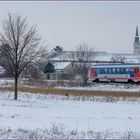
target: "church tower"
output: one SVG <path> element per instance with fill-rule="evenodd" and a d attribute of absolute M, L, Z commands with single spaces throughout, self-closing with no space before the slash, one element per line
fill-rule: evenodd
<path fill-rule="evenodd" d="M 139 40 L 138 27 L 136 27 L 136 31 L 134 43 L 134 49 L 133 53 L 136 54 L 140 54 L 140 44 Z"/>

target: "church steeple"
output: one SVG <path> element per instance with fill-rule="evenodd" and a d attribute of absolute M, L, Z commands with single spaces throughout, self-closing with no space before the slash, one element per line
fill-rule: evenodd
<path fill-rule="evenodd" d="M 136 33 L 135 38 L 134 45 L 137 44 L 137 45 L 140 44 L 139 41 L 138 29 L 138 25 L 136 28 Z"/>
<path fill-rule="evenodd" d="M 140 36 L 138 34 L 138 26 L 136 26 L 136 36 Z"/>
<path fill-rule="evenodd" d="M 138 30 L 138 26 L 136 26 L 136 31 L 134 43 L 134 54 L 139 54 L 140 52 L 140 46 L 139 37 Z"/>

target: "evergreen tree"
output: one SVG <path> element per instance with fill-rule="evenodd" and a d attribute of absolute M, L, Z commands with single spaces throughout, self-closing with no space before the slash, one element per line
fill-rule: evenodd
<path fill-rule="evenodd" d="M 54 49 L 54 51 L 58 54 L 62 53 L 63 49 L 62 47 L 58 46 L 57 45 Z"/>
<path fill-rule="evenodd" d="M 44 73 L 51 73 L 55 72 L 55 68 L 53 64 L 49 61 L 45 67 L 44 69 Z"/>

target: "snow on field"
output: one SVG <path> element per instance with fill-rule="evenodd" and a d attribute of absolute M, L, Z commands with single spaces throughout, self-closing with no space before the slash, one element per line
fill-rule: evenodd
<path fill-rule="evenodd" d="M 11 84 L 15 83 L 14 82 L 14 81 L 15 80 L 11 79 L 6 78 L 8 79 L 4 78 L 0 78 L 0 84 L 1 86 Z"/>
<path fill-rule="evenodd" d="M 95 138 L 94 136 L 81 136 L 80 132 L 84 132 L 84 134 L 88 132 L 105 132 L 112 131 L 110 138 L 116 138 L 120 137 L 114 132 L 117 132 L 123 135 L 124 134 L 131 131 L 139 134 L 140 126 L 139 124 L 140 120 L 140 103 L 130 102 L 118 102 L 114 103 L 104 102 L 82 101 L 83 100 L 76 101 L 71 98 L 69 100 L 67 96 L 53 95 L 37 94 L 25 93 L 19 93 L 19 97 L 17 101 L 13 100 L 13 92 L 4 92 L 0 92 L 0 130 L 4 128 L 7 129 L 11 129 L 8 133 L 14 130 L 14 134 L 16 133 L 15 131 L 20 128 L 20 129 L 29 130 L 39 129 L 43 131 L 47 128 L 48 130 L 52 128 L 53 125 L 64 128 L 66 132 L 67 131 L 73 132 L 74 130 L 80 133 L 77 138 Z M 0 138 L 3 138 L 5 135 L 0 133 Z M 8 139 L 12 137 L 12 135 L 7 135 Z"/>
<path fill-rule="evenodd" d="M 25 93 L 19 93 L 17 101 L 13 100 L 13 92 L 5 91 L 0 91 L 0 138 L 54 138 L 54 134 L 56 138 L 103 138 L 127 138 L 131 135 L 132 138 L 140 138 L 140 124 L 139 126 L 140 118 L 140 104 L 139 100 L 131 101 L 132 102 L 127 101 L 107 102 L 100 97 L 95 97 L 95 100 L 82 99 L 82 97 L 69 95 L 69 96 L 56 95 L 52 95 Z M 95 83 L 91 86 L 87 87 L 56 87 L 59 88 L 71 89 L 88 90 L 95 90 L 118 91 L 123 91 L 140 92 L 140 85 L 120 84 L 109 84 Z M 0 79 L 0 85 L 3 86 L 13 84 L 14 81 L 10 79 Z"/>
<path fill-rule="evenodd" d="M 133 84 L 119 83 L 112 83 L 114 84 L 110 83 L 112 84 L 108 83 L 95 83 L 91 86 L 81 87 L 82 86 L 74 87 L 56 87 L 58 88 L 71 89 L 86 90 L 94 90 L 109 91 L 122 91 L 127 92 L 125 91 L 132 92 L 140 92 L 140 85 Z"/>

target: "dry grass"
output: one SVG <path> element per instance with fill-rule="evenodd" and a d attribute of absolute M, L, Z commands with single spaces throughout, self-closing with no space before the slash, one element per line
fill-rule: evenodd
<path fill-rule="evenodd" d="M 51 87 L 46 88 L 44 87 L 34 87 L 22 86 L 21 88 L 21 86 L 17 89 L 22 92 L 37 93 L 51 94 L 62 95 L 67 95 L 65 96 L 72 95 L 88 96 L 95 96 L 110 97 L 110 98 L 113 97 L 118 97 L 116 98 L 123 97 L 121 98 L 129 97 L 129 98 L 133 97 L 135 98 L 140 97 L 140 92 L 129 92 L 113 91 L 98 91 L 88 90 L 84 90 L 68 89 L 63 89 Z M 0 90 L 3 90 L 14 91 L 14 88 L 12 87 L 0 87 Z"/>

